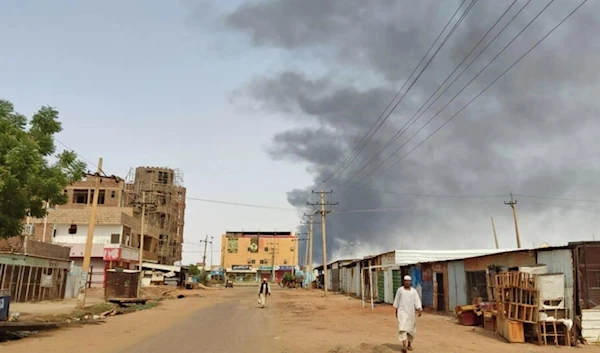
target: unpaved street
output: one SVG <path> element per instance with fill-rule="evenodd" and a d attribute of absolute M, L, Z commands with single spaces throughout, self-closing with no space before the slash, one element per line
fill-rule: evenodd
<path fill-rule="evenodd" d="M 1 353 L 57 353 L 72 352 L 99 353 L 163 353 L 168 352 L 191 353 L 202 352 L 221 353 L 389 353 L 398 351 L 399 347 L 396 338 L 396 325 L 392 307 L 385 305 L 379 306 L 374 309 L 362 308 L 361 301 L 334 294 L 324 299 L 318 291 L 276 289 L 265 310 L 258 308 L 255 288 L 236 288 L 226 290 L 206 291 L 202 297 L 165 301 L 157 308 L 132 314 L 109 318 L 105 324 L 65 329 L 13 342 L 0 344 Z M 508 344 L 493 334 L 477 329 L 457 325 L 452 318 L 431 314 L 426 314 L 419 318 L 415 352 L 483 352 L 487 353 L 556 352 L 558 348 L 529 345 Z M 579 351 L 595 351 L 594 347 L 587 347 Z"/>

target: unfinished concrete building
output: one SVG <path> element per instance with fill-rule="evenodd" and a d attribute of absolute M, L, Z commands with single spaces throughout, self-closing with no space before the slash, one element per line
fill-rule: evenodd
<path fill-rule="evenodd" d="M 185 208 L 186 190 L 183 186 L 183 175 L 179 170 L 159 167 L 139 167 L 131 170 L 126 179 L 126 187 L 127 203 L 135 207 L 137 212 L 141 212 L 142 204 L 146 204 L 146 218 L 148 223 L 160 230 L 157 252 L 159 264 L 172 265 L 182 259 L 182 250 Z"/>

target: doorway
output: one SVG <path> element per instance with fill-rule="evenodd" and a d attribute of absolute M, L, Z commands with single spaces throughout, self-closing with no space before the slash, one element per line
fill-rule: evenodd
<path fill-rule="evenodd" d="M 437 289 L 436 293 L 437 299 L 437 308 L 436 308 L 438 312 L 445 312 L 445 303 L 444 286 L 444 282 L 443 273 L 435 273 L 435 277 L 437 285 Z"/>

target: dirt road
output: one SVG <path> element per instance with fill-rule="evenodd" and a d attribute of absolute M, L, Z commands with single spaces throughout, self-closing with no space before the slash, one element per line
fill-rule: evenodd
<path fill-rule="evenodd" d="M 396 324 L 392 307 L 385 305 L 374 309 L 362 308 L 360 301 L 339 295 L 331 295 L 323 299 L 320 293 L 301 290 L 276 290 L 265 309 L 258 308 L 255 288 L 236 288 L 227 290 L 207 291 L 203 297 L 166 301 L 157 308 L 132 314 L 110 318 L 105 324 L 65 329 L 13 342 L 0 344 L 0 352 L 5 353 L 55 353 L 74 352 L 97 353 L 161 353 L 170 352 L 189 353 L 193 352 L 232 353 L 390 353 L 399 351 L 396 335 Z M 494 334 L 458 325 L 449 317 L 426 314 L 418 320 L 418 328 L 414 352 L 481 352 L 489 353 L 556 352 L 557 348 L 531 345 L 509 344 Z M 598 351 L 596 347 L 585 347 L 581 352 Z"/>

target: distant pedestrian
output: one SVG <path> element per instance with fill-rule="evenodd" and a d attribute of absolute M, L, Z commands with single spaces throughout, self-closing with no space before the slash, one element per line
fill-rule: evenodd
<path fill-rule="evenodd" d="M 416 312 L 420 318 L 422 311 L 422 306 L 420 298 L 416 290 L 411 287 L 411 277 L 407 275 L 403 278 L 404 285 L 397 290 L 393 304 L 396 309 L 396 316 L 398 320 L 399 328 L 399 339 L 402 343 L 402 352 L 406 352 L 408 350 L 412 350 L 412 343 L 416 330 Z"/>
<path fill-rule="evenodd" d="M 259 296 L 258 301 L 261 306 L 261 308 L 264 308 L 266 304 L 267 300 L 267 296 L 271 296 L 271 290 L 266 278 L 263 278 L 262 282 L 259 288 Z"/>

